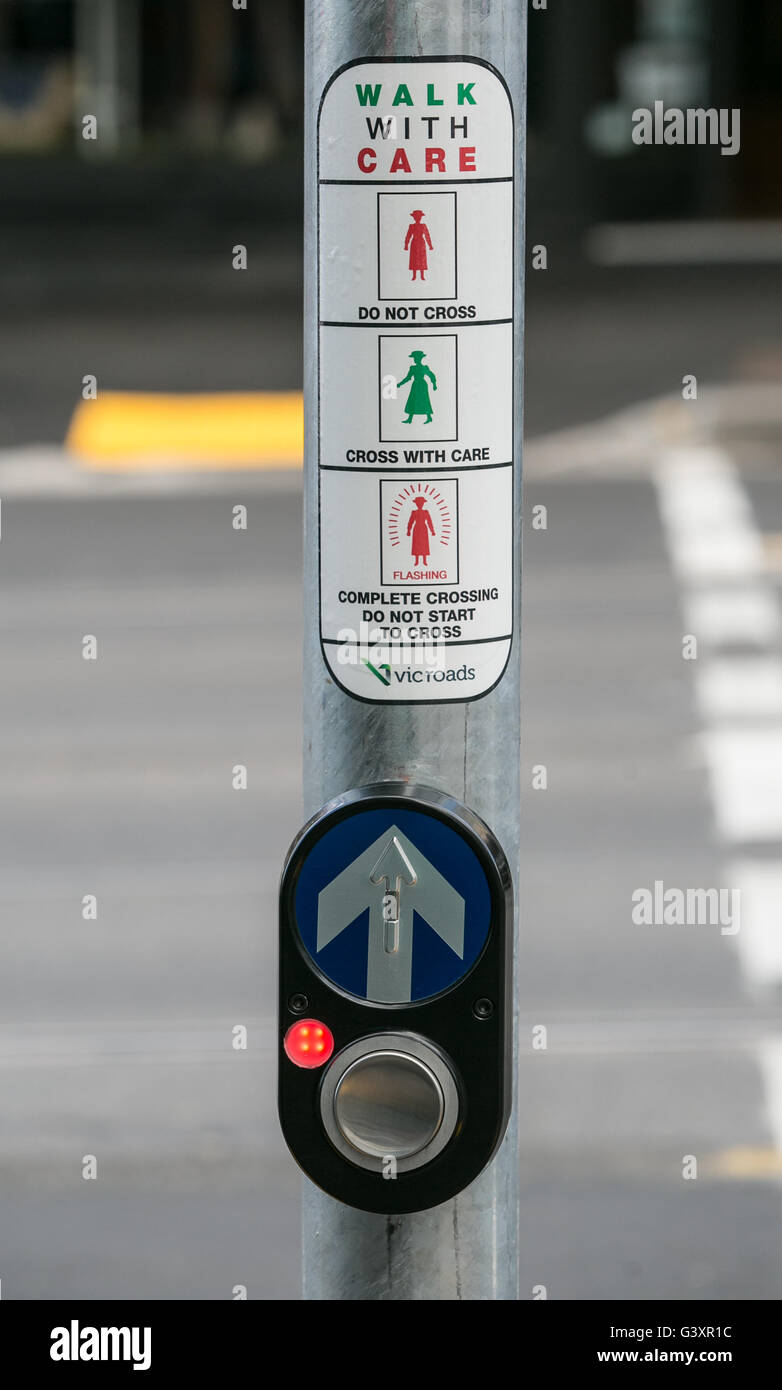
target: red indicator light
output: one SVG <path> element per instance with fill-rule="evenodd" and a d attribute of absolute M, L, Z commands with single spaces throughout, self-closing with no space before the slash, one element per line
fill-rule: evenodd
<path fill-rule="evenodd" d="M 326 1025 L 317 1020 L 303 1019 L 293 1024 L 287 1031 L 284 1041 L 284 1047 L 287 1057 L 298 1067 L 309 1069 L 320 1067 L 326 1063 L 333 1053 L 335 1044 L 333 1035 Z"/>

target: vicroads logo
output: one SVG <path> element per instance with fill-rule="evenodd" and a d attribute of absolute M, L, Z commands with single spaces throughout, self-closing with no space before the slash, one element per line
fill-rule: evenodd
<path fill-rule="evenodd" d="M 368 659 L 364 659 L 363 663 L 374 677 L 375 676 L 384 686 L 390 686 L 391 682 L 391 669 L 389 663 L 379 663 L 378 666 L 373 665 Z"/>
<path fill-rule="evenodd" d="M 385 687 L 391 686 L 393 680 L 399 684 L 405 683 L 417 685 L 435 683 L 439 684 L 446 683 L 473 682 L 476 677 L 476 669 L 463 664 L 457 669 L 446 669 L 438 668 L 434 670 L 409 667 L 405 669 L 392 672 L 391 667 L 387 662 L 376 665 L 364 658 L 363 664 L 374 677 Z"/>
<path fill-rule="evenodd" d="M 71 1320 L 69 1327 L 57 1326 L 52 1329 L 51 1338 L 50 1358 L 54 1361 L 121 1361 L 132 1362 L 132 1370 L 148 1370 L 151 1365 L 151 1327 L 108 1327 L 80 1326 L 78 1320 Z"/>

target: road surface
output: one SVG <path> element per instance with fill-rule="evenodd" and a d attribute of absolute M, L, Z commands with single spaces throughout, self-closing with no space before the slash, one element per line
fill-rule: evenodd
<path fill-rule="evenodd" d="M 180 484 L 112 498 L 97 480 L 83 496 L 11 495 L 2 505 L 0 620 L 5 653 L 0 738 L 5 791 L 0 828 L 3 935 L 0 956 L 0 1217 L 3 1298 L 228 1298 L 288 1299 L 298 1296 L 298 1176 L 278 1133 L 274 1112 L 275 891 L 282 856 L 300 821 L 300 492 L 293 476 L 225 479 L 200 496 Z M 637 888 L 731 885 L 732 860 L 719 833 L 693 665 L 681 657 L 687 579 L 675 566 L 659 476 L 580 477 L 530 477 L 525 506 L 546 505 L 549 529 L 526 533 L 522 931 L 522 1298 L 545 1286 L 549 1298 L 778 1298 L 782 1293 L 782 1162 L 779 1155 L 780 977 L 749 981 L 737 938 L 712 925 L 636 926 L 630 916 Z M 740 470 L 756 526 L 782 532 L 782 504 L 772 468 Z M 248 531 L 232 530 L 232 506 L 247 503 Z M 97 638 L 97 660 L 82 659 L 84 635 Z M 773 869 L 773 839 L 752 853 Z M 231 786 L 236 765 L 247 767 L 247 790 Z M 83 919 L 85 894 L 97 899 L 97 919 Z M 547 790 L 533 789 L 533 769 L 547 768 Z M 247 1028 L 247 1050 L 234 1048 L 236 1026 Z M 697 1179 L 682 1176 L 689 1155 L 697 1159 Z"/>
<path fill-rule="evenodd" d="M 301 372 L 298 233 L 284 227 L 260 244 L 252 228 L 188 229 L 130 231 L 119 246 L 62 234 L 15 240 L 2 279 L 0 626 L 4 656 L 0 696 L 0 907 L 0 1283 L 3 1298 L 296 1298 L 298 1291 L 298 1176 L 275 1125 L 273 1027 L 277 877 L 285 850 L 300 823 L 300 495 L 296 475 L 84 477 L 58 452 L 84 372 L 96 372 L 100 388 L 167 390 L 296 388 Z M 673 437 L 658 447 L 646 425 L 595 436 L 581 426 L 660 394 L 675 400 L 685 373 L 697 373 L 702 393 L 693 420 L 708 412 L 704 386 L 782 377 L 778 268 L 582 272 L 553 251 L 548 275 L 530 273 L 526 419 L 532 436 L 571 427 L 527 473 L 524 602 L 521 1158 L 522 1298 L 779 1298 L 782 1294 L 782 965 L 777 924 L 782 917 L 782 685 L 779 607 L 782 431 L 690 443 L 675 409 L 651 413 Z M 742 926 L 634 923 L 634 893 L 741 889 Z M 230 271 L 230 247 L 239 235 L 251 248 L 247 276 Z M 248 505 L 248 531 L 231 527 L 235 503 Z M 535 506 L 547 507 L 547 529 L 531 526 Z M 696 635 L 698 660 L 684 660 L 685 639 Z M 232 787 L 237 765 L 247 768 L 247 790 Z M 97 640 L 96 661 L 82 659 L 87 636 Z"/>

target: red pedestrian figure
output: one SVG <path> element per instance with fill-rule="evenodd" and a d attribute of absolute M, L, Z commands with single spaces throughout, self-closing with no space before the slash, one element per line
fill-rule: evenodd
<path fill-rule="evenodd" d="M 429 533 L 435 536 L 435 529 L 429 512 L 426 508 L 426 500 L 422 497 L 415 497 L 414 502 L 415 510 L 411 512 L 407 527 L 407 536 L 412 534 L 411 551 L 415 565 L 425 565 L 428 560 L 430 550 L 429 541 Z"/>
<path fill-rule="evenodd" d="M 420 273 L 421 280 L 425 280 L 425 272 L 427 268 L 427 246 L 433 250 L 433 245 L 428 227 L 422 221 L 424 214 L 422 210 L 416 210 L 411 213 L 413 221 L 408 228 L 404 245 L 405 250 L 410 249 L 409 266 L 412 273 L 412 280 L 416 280 L 416 272 Z"/>

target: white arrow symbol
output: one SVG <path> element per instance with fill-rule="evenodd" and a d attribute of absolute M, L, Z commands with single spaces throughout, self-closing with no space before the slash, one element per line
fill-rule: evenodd
<path fill-rule="evenodd" d="M 317 948 L 318 953 L 368 908 L 370 913 L 367 973 L 367 999 L 387 1004 L 411 1001 L 413 950 L 413 912 L 417 912 L 461 960 L 464 950 L 464 899 L 409 840 L 393 825 L 318 894 Z"/>

